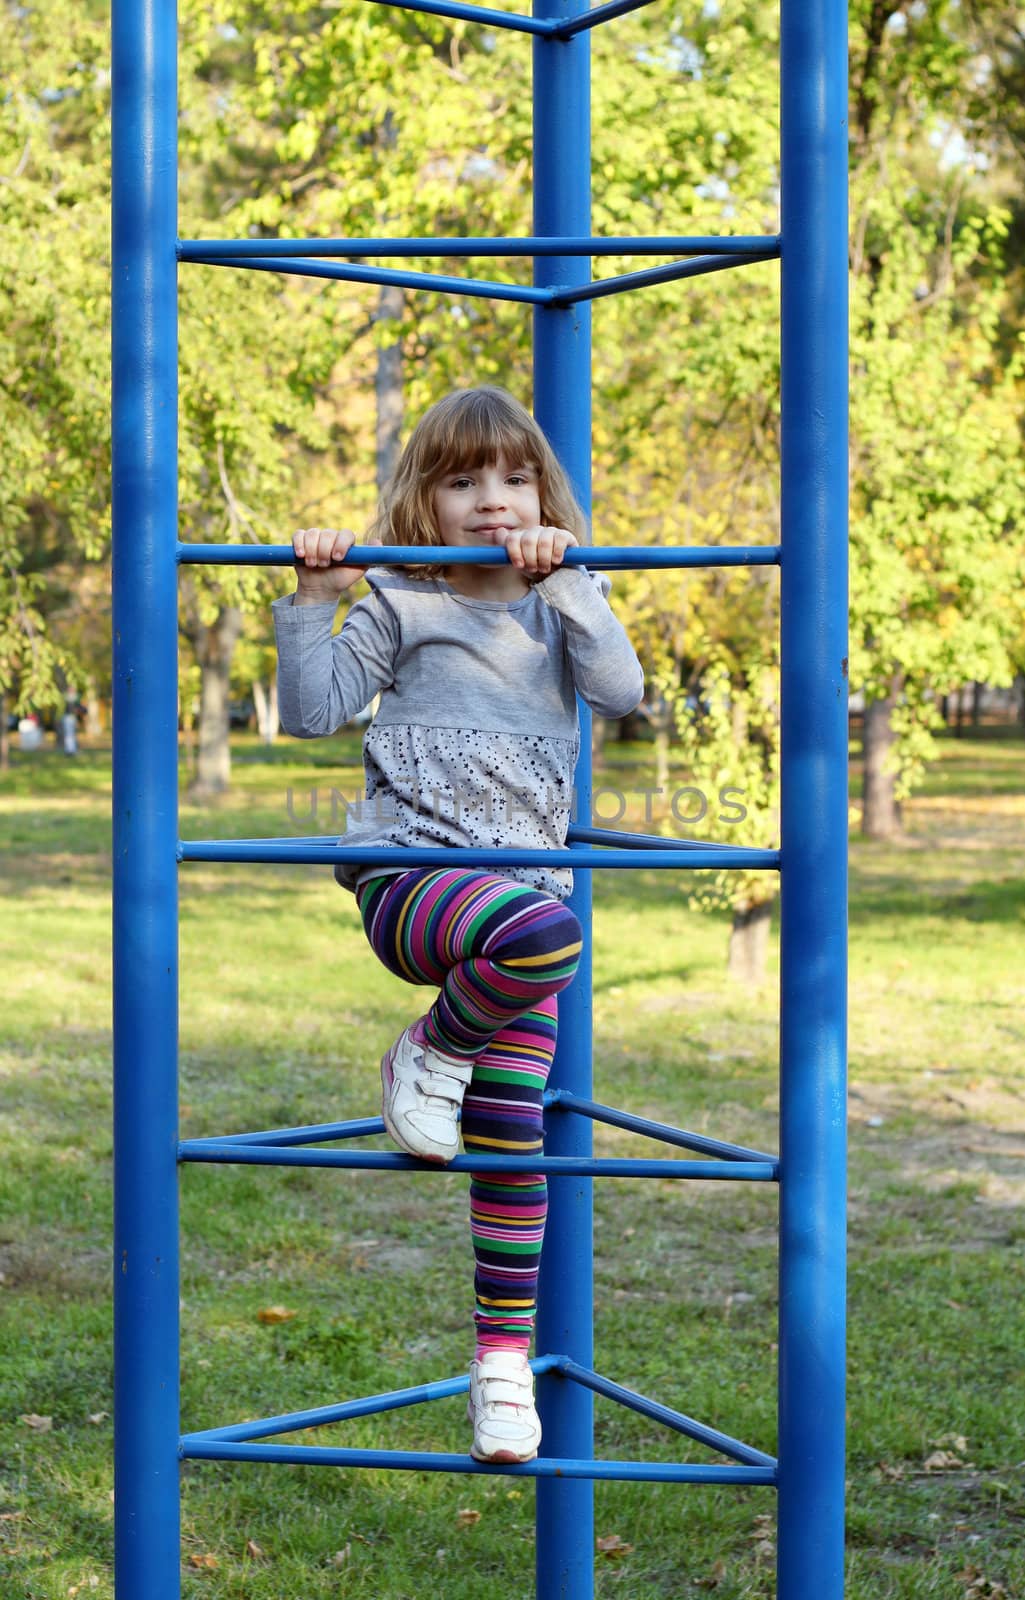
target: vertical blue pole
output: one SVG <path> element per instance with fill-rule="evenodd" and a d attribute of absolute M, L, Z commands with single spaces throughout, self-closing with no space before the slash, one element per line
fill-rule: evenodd
<path fill-rule="evenodd" d="M 176 146 L 176 16 L 174 0 L 115 0 L 113 18 L 113 426 L 114 1048 L 115 1575 L 118 1600 L 179 1600 L 180 1584 L 178 1429 L 178 1235 L 176 1154 L 177 970 L 177 635 L 175 546 L 177 529 Z"/>
<path fill-rule="evenodd" d="M 781 1187 L 778 1600 L 841 1600 L 844 1583 L 844 1410 L 845 1252 L 847 696 L 847 21 L 845 0 L 783 0 L 781 26 L 782 203 L 782 746 Z"/>
<path fill-rule="evenodd" d="M 590 68 L 588 32 L 567 41 L 537 38 L 533 50 L 534 235 L 590 235 Z M 536 416 L 568 473 L 585 512 L 590 510 L 591 434 L 590 306 L 536 309 L 534 327 L 534 404 Z M 539 1294 L 537 1350 L 569 1354 L 582 1365 L 593 1366 L 593 1265 L 592 1180 L 560 1180 L 550 1185 L 550 1207 Z M 593 1487 L 590 1482 L 549 1479 L 537 1481 L 537 1600 L 588 1600 L 593 1593 L 594 1532 Z M 584 954 L 574 984 L 560 996 L 560 1035 L 553 1077 L 557 1084 L 587 1098 L 591 1093 L 591 874 L 580 872 L 570 904 L 584 930 Z M 549 1374 L 538 1381 L 545 1454 L 579 1459 L 593 1457 L 593 1403 L 590 1391 Z M 555 1114 L 548 1119 L 545 1148 L 549 1154 L 590 1154 L 592 1129 L 587 1119 Z M 541 286 L 589 281 L 590 261 L 550 256 L 535 260 L 535 283 Z M 578 821 L 590 822 L 590 713 L 581 705 L 581 754 L 575 779 Z M 575 0 L 535 0 L 535 15 L 560 19 L 573 13 Z"/>

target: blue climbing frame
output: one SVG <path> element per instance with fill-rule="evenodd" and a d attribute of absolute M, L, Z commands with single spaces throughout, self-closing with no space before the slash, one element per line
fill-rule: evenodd
<path fill-rule="evenodd" d="M 176 240 L 176 21 L 174 0 L 114 0 L 114 736 L 116 1575 L 118 1600 L 179 1600 L 179 1474 L 182 1459 L 259 1460 L 465 1472 L 503 1472 L 537 1479 L 537 1592 L 542 1600 L 586 1600 L 593 1592 L 592 1479 L 775 1484 L 779 1495 L 778 1600 L 839 1600 L 843 1590 L 846 826 L 847 808 L 846 581 L 846 14 L 843 0 L 783 0 L 781 44 L 781 238 L 590 238 L 588 31 L 645 0 L 617 0 L 580 14 L 569 0 L 538 0 L 532 17 L 439 0 L 405 0 L 411 8 L 531 33 L 534 53 L 535 237 L 524 240 Z M 546 1456 L 523 1467 L 483 1468 L 465 1456 L 304 1446 L 272 1441 L 295 1430 L 462 1393 L 465 1377 L 182 1437 L 179 1416 L 177 1163 L 184 1161 L 417 1169 L 407 1157 L 345 1146 L 382 1128 L 379 1119 L 179 1142 L 177 1128 L 177 873 L 179 861 L 330 861 L 369 857 L 321 839 L 184 843 L 177 839 L 177 564 L 182 561 L 290 565 L 291 549 L 177 545 L 177 262 L 318 275 L 515 299 L 535 308 L 535 412 L 587 505 L 589 491 L 591 298 L 779 256 L 782 270 L 782 540 L 781 547 L 588 551 L 592 567 L 782 566 L 782 851 L 776 852 L 627 835 L 590 828 L 587 711 L 577 788 L 581 817 L 565 851 L 543 857 L 576 867 L 575 913 L 589 923 L 591 867 L 753 867 L 782 871 L 780 1158 L 654 1124 L 590 1099 L 590 974 L 585 963 L 561 1005 L 561 1040 L 547 1106 L 545 1170 L 556 1180 L 544 1257 L 537 1369 Z M 781 1193 L 778 1459 L 617 1385 L 593 1371 L 591 1179 L 617 1175 L 779 1183 Z M 592 1394 L 632 1408 L 726 1457 L 729 1464 L 594 1461 Z M 533 256 L 532 288 L 365 265 L 370 257 Z M 589 1129 L 596 1120 L 661 1139 L 699 1159 L 594 1160 Z M 588 258 L 605 254 L 674 255 L 676 262 L 592 284 Z M 409 864 L 494 863 L 484 851 L 407 851 Z M 517 1170 L 517 1159 L 474 1157 L 472 1165 Z M 374 551 L 374 560 L 409 560 L 408 550 Z M 482 549 L 459 558 L 486 563 L 502 556 Z M 526 851 L 510 851 L 508 865 L 535 859 Z"/>

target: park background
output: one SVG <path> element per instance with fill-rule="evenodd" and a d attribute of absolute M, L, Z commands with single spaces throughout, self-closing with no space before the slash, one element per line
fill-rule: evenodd
<path fill-rule="evenodd" d="M 852 1206 L 849 1588 L 852 1599 L 1021 1600 L 1025 1391 L 1022 1267 L 1021 935 L 1025 846 L 1022 705 L 1025 635 L 1021 360 L 1025 47 L 1010 3 L 870 0 L 851 13 L 852 523 Z M 48 1 L 0 10 L 0 430 L 0 810 L 5 848 L 0 1466 L 0 1595 L 111 1595 L 109 1264 L 109 35 L 104 6 Z M 241 0 L 181 5 L 181 233 L 189 236 L 528 233 L 531 87 L 526 46 L 490 29 L 336 0 L 272 7 Z M 365 526 L 404 429 L 451 385 L 496 380 L 529 400 L 529 316 L 508 305 L 182 267 L 181 538 L 281 542 L 300 524 Z M 195 1427 L 460 1370 L 468 1330 L 449 1286 L 467 1273 L 463 1194 L 457 1180 L 186 1170 L 183 1176 L 185 1415 Z M 186 868 L 182 880 L 182 1125 L 192 1135 L 366 1113 L 381 1047 L 414 1013 L 417 998 L 367 959 L 353 905 L 316 868 Z M 762 264 L 716 279 L 653 288 L 595 305 L 594 539 L 606 544 L 774 542 L 778 531 L 778 272 Z M 776 947 L 762 880 L 595 874 L 596 1082 L 600 1096 L 657 1118 L 762 1146 L 775 1137 Z M 609 823 L 756 844 L 777 842 L 778 591 L 773 571 L 617 574 L 613 600 L 645 663 L 647 718 L 596 730 L 596 775 Z M 203 1466 L 184 1474 L 185 1592 L 246 1596 L 531 1593 L 530 1484 Z M 778 229 L 776 7 L 688 0 L 624 17 L 594 37 L 594 232 L 772 234 Z M 621 1181 L 598 1186 L 598 1339 L 612 1376 L 772 1448 L 774 1219 L 769 1196 Z M 309 832 L 310 800 L 359 788 L 358 731 L 305 747 L 276 735 L 269 600 L 289 585 L 279 572 L 186 570 L 181 575 L 182 832 L 199 837 Z M 623 1485 L 598 1487 L 600 1593 L 643 1597 L 772 1594 L 772 1495 Z M 456 1406 L 350 1428 L 352 1441 L 462 1448 Z M 7 723 L 28 711 L 55 720 L 72 694 L 85 712 L 79 756 L 11 748 Z M 654 1455 L 668 1446 L 644 1421 L 598 1408 L 598 1453 Z M 684 786 L 712 803 L 686 830 L 667 802 Z M 744 791 L 744 823 L 718 821 L 721 787 Z M 437 1208 L 430 1249 L 420 1244 L 424 1206 Z"/>

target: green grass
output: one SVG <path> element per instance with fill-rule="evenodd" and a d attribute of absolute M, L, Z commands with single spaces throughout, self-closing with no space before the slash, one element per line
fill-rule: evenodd
<path fill-rule="evenodd" d="M 898 845 L 853 844 L 852 870 L 849 1594 L 852 1600 L 957 1600 L 1025 1596 L 1025 1330 L 1022 1313 L 1025 1176 L 1021 938 L 1025 906 L 1025 789 L 1021 741 L 995 735 L 944 741 Z M 22 757 L 0 783 L 5 1003 L 1 1034 L 0 1270 L 0 1597 L 111 1596 L 109 758 L 93 749 L 76 761 Z M 184 1422 L 195 1428 L 459 1372 L 467 1359 L 469 1259 L 461 1178 L 191 1167 L 182 1170 Z M 320 869 L 194 866 L 182 870 L 182 1128 L 188 1135 L 364 1114 L 375 1109 L 375 1059 L 426 996 L 393 980 L 366 950 L 353 904 Z M 183 1593 L 216 1600 L 346 1597 L 532 1595 L 533 1485 L 524 1480 L 190 1464 L 183 1472 Z M 771 1449 L 774 1441 L 775 1195 L 767 1186 L 617 1182 L 596 1185 L 597 1364 L 618 1379 Z M 726 921 L 688 910 L 678 878 L 645 872 L 596 874 L 594 977 L 597 1094 L 655 1117 L 771 1148 L 776 1138 L 776 963 L 762 991 L 740 991 L 725 980 Z M 634 1547 L 596 1564 L 601 1597 L 771 1596 L 771 1491 L 599 1484 L 596 1529 Z M 194 837 L 327 831 L 330 789 L 358 788 L 358 739 L 264 750 L 241 738 L 231 799 L 202 811 L 183 805 L 182 834 Z M 368 1445 L 465 1450 L 467 1425 L 455 1400 L 337 1428 L 320 1437 Z M 678 1443 L 640 1417 L 597 1402 L 598 1454 L 672 1459 Z M 609 746 L 606 779 L 624 788 L 651 785 L 650 746 Z M 645 1148 L 614 1130 L 596 1131 L 601 1152 Z M 266 1326 L 258 1312 L 277 1304 L 295 1316 Z M 303 821 L 310 789 L 317 788 L 320 816 Z"/>

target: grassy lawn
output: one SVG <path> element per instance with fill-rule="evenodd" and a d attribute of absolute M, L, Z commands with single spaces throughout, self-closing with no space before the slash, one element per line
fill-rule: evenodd
<path fill-rule="evenodd" d="M 898 844 L 852 846 L 849 1600 L 1025 1600 L 1025 1107 L 1022 933 L 1025 914 L 1025 766 L 1021 738 L 994 735 L 944 741 Z M 0 1598 L 111 1597 L 109 755 L 89 749 L 77 761 L 23 755 L 0 784 L 5 1002 L 0 1032 L 0 1396 Z M 183 1170 L 183 1420 L 195 1428 L 461 1372 L 467 1361 L 470 1269 L 461 1176 L 418 1177 L 189 1166 Z M 320 868 L 186 866 L 182 871 L 182 1132 L 195 1135 L 374 1113 L 380 1051 L 425 999 L 390 976 L 366 949 L 353 903 Z M 183 1594 L 215 1600 L 506 1596 L 533 1595 L 533 1485 L 527 1480 L 191 1463 L 183 1472 Z M 774 1443 L 775 1195 L 768 1185 L 597 1183 L 597 1365 L 611 1376 L 770 1450 Z M 595 874 L 595 1054 L 598 1097 L 668 1121 L 771 1149 L 776 1141 L 776 962 L 762 991 L 741 991 L 725 980 L 726 920 L 687 908 L 680 874 Z M 598 1594 L 648 1599 L 772 1596 L 772 1491 L 599 1484 L 596 1531 L 631 1548 L 598 1558 Z M 240 738 L 231 799 L 201 811 L 183 804 L 186 838 L 329 831 L 332 786 L 350 796 L 358 786 L 357 738 L 264 750 Z M 464 1451 L 468 1434 L 459 1401 L 328 1429 L 316 1441 Z M 597 1454 L 673 1459 L 678 1442 L 642 1418 L 597 1401 Z M 603 780 L 631 792 L 652 784 L 646 747 L 610 745 Z M 619 1154 L 646 1147 L 611 1129 L 595 1131 L 598 1151 Z M 293 1312 L 285 1322 L 260 1321 L 271 1305 Z M 639 797 L 621 826 L 644 826 Z"/>

